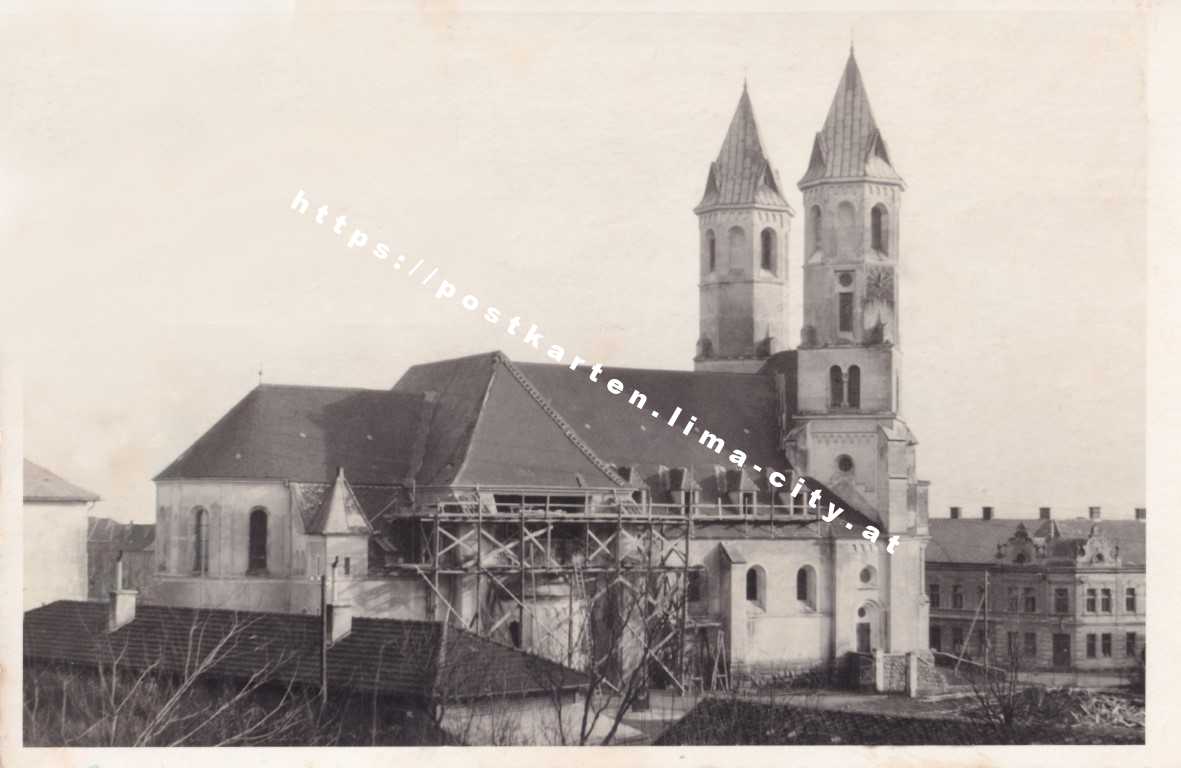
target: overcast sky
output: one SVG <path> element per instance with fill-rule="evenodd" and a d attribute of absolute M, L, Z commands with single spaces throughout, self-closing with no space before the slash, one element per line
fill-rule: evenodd
<path fill-rule="evenodd" d="M 931 514 L 992 504 L 1002 516 L 1034 516 L 1041 504 L 1072 516 L 1097 503 L 1113 518 L 1145 503 L 1144 21 L 1132 14 L 490 14 L 354 13 L 335 16 L 279 11 L 242 17 L 203 15 L 8 17 L 0 25 L 0 219 L 5 277 L 19 274 L 21 289 L 4 326 L 25 328 L 25 455 L 105 497 L 95 512 L 126 520 L 153 520 L 153 477 L 262 378 L 268 382 L 385 388 L 413 363 L 500 348 L 519 361 L 544 359 L 454 306 L 441 306 L 383 264 L 345 250 L 337 239 L 287 209 L 298 188 L 410 255 L 436 263 L 463 289 L 536 321 L 551 341 L 613 365 L 690 368 L 697 334 L 697 226 L 693 213 L 747 76 L 763 140 L 798 212 L 800 178 L 842 71 L 852 34 L 875 116 L 907 186 L 901 216 L 902 415 L 918 437 L 918 475 L 931 481 Z M 791 232 L 789 341 L 799 340 L 802 215 Z"/>

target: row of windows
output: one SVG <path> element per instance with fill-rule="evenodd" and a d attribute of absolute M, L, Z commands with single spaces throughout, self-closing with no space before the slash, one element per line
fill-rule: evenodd
<path fill-rule="evenodd" d="M 1034 613 L 1038 612 L 1036 587 L 1008 586 L 1006 592 L 1006 611 L 1014 613 Z M 1086 593 L 1086 612 L 1091 613 L 1112 613 L 1112 590 L 1108 588 L 1087 588 Z M 1070 612 L 1069 588 L 1060 587 L 1054 589 L 1053 600 L 1053 612 L 1057 614 L 1065 614 Z M 951 598 L 951 609 L 965 609 L 963 589 L 961 585 L 955 583 L 952 587 Z M 928 586 L 928 596 L 932 609 L 941 607 L 940 584 L 931 582 Z M 1127 587 L 1125 591 L 1125 610 L 1133 614 L 1137 609 L 1137 596 L 1135 587 Z M 984 596 L 984 588 L 978 585 L 976 601 L 972 607 L 980 605 Z"/>
<path fill-rule="evenodd" d="M 255 507 L 249 514 L 247 552 L 248 558 L 247 573 L 253 575 L 267 572 L 268 513 L 264 507 Z M 207 574 L 209 570 L 209 534 L 208 511 L 202 507 L 197 507 L 192 510 L 193 548 L 192 552 L 193 560 L 192 571 L 198 574 Z"/>
<path fill-rule="evenodd" d="M 1038 637 L 1036 632 L 1024 632 L 1008 631 L 1007 636 L 1007 650 L 1010 657 L 1017 654 L 1033 657 L 1038 654 Z M 1087 633 L 1086 638 L 1086 658 L 1098 658 L 1097 653 L 1106 659 L 1113 656 L 1113 635 L 1109 633 Z M 961 654 L 965 649 L 965 636 L 963 627 L 956 626 L 951 628 L 951 645 L 948 651 Z M 1125 633 L 1124 655 L 1128 657 L 1136 657 L 1138 636 L 1136 632 Z M 929 644 L 932 650 L 942 651 L 942 628 L 933 624 L 929 631 Z M 983 648 L 985 639 L 983 630 L 977 629 L 975 633 L 975 643 L 978 650 Z"/>
<path fill-rule="evenodd" d="M 760 234 L 760 267 L 765 270 L 777 275 L 778 250 L 776 232 L 770 227 L 763 229 Z M 728 254 L 741 254 L 745 249 L 746 240 L 744 230 L 740 227 L 735 226 L 728 231 Z M 717 270 L 717 250 L 716 237 L 712 229 L 705 232 L 708 267 L 708 271 L 712 273 Z"/>
<path fill-rule="evenodd" d="M 1086 636 L 1086 658 L 1092 659 L 1097 658 L 1096 649 L 1096 640 L 1098 636 L 1099 654 L 1106 659 L 1112 657 L 1112 633 L 1103 633 L 1098 635 L 1089 632 Z M 1125 634 L 1124 655 L 1128 657 L 1135 657 L 1137 653 L 1137 633 L 1131 632 Z"/>
<path fill-rule="evenodd" d="M 884 204 L 878 203 L 871 210 L 871 248 L 884 254 L 888 253 L 889 233 L 889 213 Z M 817 238 L 822 230 L 823 216 L 820 206 L 814 205 L 810 210 L 810 233 L 813 238 Z M 847 226 L 854 218 L 853 206 L 847 202 L 842 202 L 838 208 L 840 214 L 839 219 Z M 812 251 L 816 250 L 817 246 L 814 241 Z"/>
<path fill-rule="evenodd" d="M 765 570 L 760 566 L 756 565 L 748 568 L 745 577 L 745 593 L 747 601 L 756 603 L 765 607 L 767 603 L 767 591 Z M 814 609 L 816 605 L 816 581 L 815 570 L 810 566 L 803 566 L 797 570 L 796 579 L 796 600 Z M 700 599 L 700 594 L 694 597 L 691 580 L 689 600 Z"/>

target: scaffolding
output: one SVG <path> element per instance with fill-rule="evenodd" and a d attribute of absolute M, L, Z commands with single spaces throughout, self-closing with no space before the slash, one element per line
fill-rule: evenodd
<path fill-rule="evenodd" d="M 753 494 L 735 494 L 734 502 L 694 503 L 692 496 L 677 503 L 653 503 L 645 490 L 610 488 L 551 489 L 515 487 L 429 488 L 415 487 L 409 505 L 391 512 L 390 519 L 413 528 L 413 551 L 406 561 L 387 568 L 391 573 L 416 574 L 427 586 L 427 618 L 454 623 L 484 637 L 503 638 L 507 624 L 511 642 L 572 666 L 587 654 L 596 654 L 597 633 L 612 626 L 626 642 L 619 643 L 644 653 L 645 667 L 665 678 L 659 681 L 684 694 L 692 686 L 724 687 L 728 679 L 723 623 L 690 612 L 690 579 L 705 566 L 690 564 L 690 547 L 699 524 L 730 523 L 738 536 L 770 536 L 814 519 L 800 504 L 759 504 Z M 564 594 L 565 611 L 553 607 Z"/>

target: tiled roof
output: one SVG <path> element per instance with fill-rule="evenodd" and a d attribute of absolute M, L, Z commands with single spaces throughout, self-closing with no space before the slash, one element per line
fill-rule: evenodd
<path fill-rule="evenodd" d="M 1009 541 L 1017 529 L 1018 525 L 1023 524 L 1032 537 L 1042 521 L 1035 519 L 995 519 L 989 520 L 940 518 L 928 520 L 931 539 L 926 551 L 926 561 L 931 562 L 956 563 L 995 563 L 998 545 Z"/>
<path fill-rule="evenodd" d="M 875 122 L 860 71 L 851 50 L 842 76 L 822 130 L 816 135 L 807 171 L 798 184 L 802 189 L 818 182 L 842 179 L 867 179 L 899 184 L 903 181 L 892 165 L 885 142 Z"/>
<path fill-rule="evenodd" d="M 543 487 L 614 487 L 625 483 L 586 442 L 582 433 L 546 402 L 529 378 L 500 351 L 411 367 L 394 387 L 395 393 L 432 392 L 436 399 L 416 478 L 419 485 L 513 485 Z"/>
<path fill-rule="evenodd" d="M 926 557 L 927 562 L 956 563 L 996 563 L 997 545 L 1007 543 L 1014 534 L 1019 524 L 1023 524 L 1029 536 L 1057 543 L 1087 540 L 1093 527 L 1097 525 L 1097 532 L 1119 546 L 1121 562 L 1126 565 L 1145 565 L 1145 522 L 1135 520 L 1117 520 L 1095 521 L 1088 519 L 994 519 L 990 520 L 941 518 L 928 521 L 931 540 L 927 548 Z"/>
<path fill-rule="evenodd" d="M 318 687 L 320 622 L 316 616 L 139 605 L 135 620 L 111 633 L 106 632 L 107 604 L 94 602 L 60 601 L 24 613 L 24 656 L 32 659 L 93 664 L 113 653 L 123 653 L 121 663 L 138 670 L 156 662 L 163 670 L 181 670 L 195 658 L 213 658 L 210 675 L 242 679 L 264 669 L 281 685 L 289 681 Z M 355 618 L 350 633 L 328 649 L 328 686 L 414 697 L 425 700 L 466 699 L 497 695 L 524 695 L 579 687 L 585 679 L 578 671 L 437 622 Z"/>
<path fill-rule="evenodd" d="M 25 502 L 87 502 L 98 501 L 100 497 L 94 493 L 71 483 L 65 480 L 44 467 L 25 459 L 23 467 L 23 497 Z"/>
<path fill-rule="evenodd" d="M 712 501 L 718 497 L 719 474 L 714 468 L 735 469 L 727 460 L 732 449 L 741 449 L 748 454 L 748 464 L 785 469 L 778 445 L 777 398 L 772 377 L 750 374 L 682 371 L 629 368 L 605 368 L 597 383 L 589 381 L 587 370 L 571 371 L 565 366 L 521 362 L 518 366 L 550 404 L 565 417 L 597 454 L 617 467 L 636 467 L 638 480 L 654 490 L 664 487 L 659 472 L 661 467 L 687 467 L 702 502 Z M 703 428 L 727 441 L 720 455 L 699 443 Z M 647 397 L 643 410 L 628 402 L 634 388 Z M 622 394 L 612 394 L 605 386 L 614 377 L 625 385 Z M 666 426 L 675 407 L 683 408 L 675 427 Z M 683 435 L 683 427 L 693 415 L 698 418 L 689 436 Z M 662 414 L 658 419 L 650 416 L 654 410 Z"/>
<path fill-rule="evenodd" d="M 1055 519 L 1051 521 L 1055 529 L 1056 536 L 1064 540 L 1085 541 L 1090 535 L 1092 527 L 1096 527 L 1099 535 L 1109 539 L 1120 548 L 1120 560 L 1126 565 L 1146 565 L 1146 522 L 1137 520 L 1092 520 L 1088 518 L 1075 519 Z"/>
<path fill-rule="evenodd" d="M 353 483 L 378 485 L 399 483 L 408 478 L 423 401 L 422 396 L 374 390 L 274 385 L 260 385 L 251 391 L 186 451 L 157 476 L 156 480 L 212 478 L 227 479 L 268 479 L 331 483 L 342 466 Z"/>
<path fill-rule="evenodd" d="M 759 205 L 792 210 L 782 195 L 780 181 L 763 148 L 746 84 L 716 161 L 711 165 L 703 197 L 698 206 L 698 210 L 715 206 L 738 205 Z"/>

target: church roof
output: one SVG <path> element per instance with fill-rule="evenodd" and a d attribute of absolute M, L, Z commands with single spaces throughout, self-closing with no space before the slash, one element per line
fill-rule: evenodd
<path fill-rule="evenodd" d="M 801 189 L 823 181 L 866 179 L 889 183 L 902 184 L 902 179 L 892 165 L 885 141 L 874 119 L 865 87 L 852 50 L 849 57 L 823 127 L 815 137 L 807 171 L 799 183 Z"/>
<path fill-rule="evenodd" d="M 343 467 L 354 484 L 394 484 L 406 478 L 411 467 L 423 396 L 378 390 L 261 384 L 252 390 L 191 446 L 154 479 L 268 479 L 328 483 L 334 482 L 338 469 Z"/>
<path fill-rule="evenodd" d="M 100 497 L 96 494 L 79 486 L 70 483 L 46 468 L 26 459 L 23 465 L 23 497 L 25 502 L 85 502 L 98 501 Z"/>
<path fill-rule="evenodd" d="M 581 434 L 544 397 L 516 364 L 499 351 L 472 356 L 412 366 L 394 386 L 395 393 L 430 392 L 436 401 L 428 424 L 421 463 L 414 476 L 420 485 L 517 485 L 543 487 L 616 487 L 626 483 L 582 438 Z"/>
<path fill-rule="evenodd" d="M 735 491 L 758 491 L 765 501 L 771 492 L 767 470 L 790 471 L 779 444 L 781 423 L 794 415 L 795 353 L 781 353 L 768 360 L 760 374 L 605 367 L 595 383 L 589 380 L 587 366 L 573 372 L 563 365 L 512 362 L 501 351 L 411 366 L 390 391 L 261 385 L 253 390 L 156 479 L 275 479 L 292 481 L 293 505 L 308 532 L 351 531 L 373 522 L 399 501 L 399 486 L 584 488 L 647 487 L 656 503 L 671 503 L 670 490 L 694 490 L 698 504 L 735 505 Z M 807 483 L 847 510 L 843 520 L 879 524 L 868 509 L 863 516 L 840 494 L 809 477 Z M 702 444 L 703 429 L 725 442 L 718 450 Z M 787 378 L 782 415 L 776 385 L 777 372 Z M 735 448 L 746 453 L 745 472 L 728 460 Z M 605 384 L 615 377 L 625 385 L 622 394 L 612 394 Z M 636 390 L 646 398 L 642 410 L 628 400 Z M 666 423 L 676 406 L 683 409 L 674 428 Z M 682 429 L 696 416 L 688 436 Z M 832 534 L 845 536 L 843 523 Z"/>
<path fill-rule="evenodd" d="M 782 195 L 780 181 L 762 145 L 748 91 L 744 83 L 743 91 L 716 161 L 711 164 L 703 197 L 698 206 L 698 210 L 716 206 L 741 205 L 759 205 L 792 210 Z"/>

